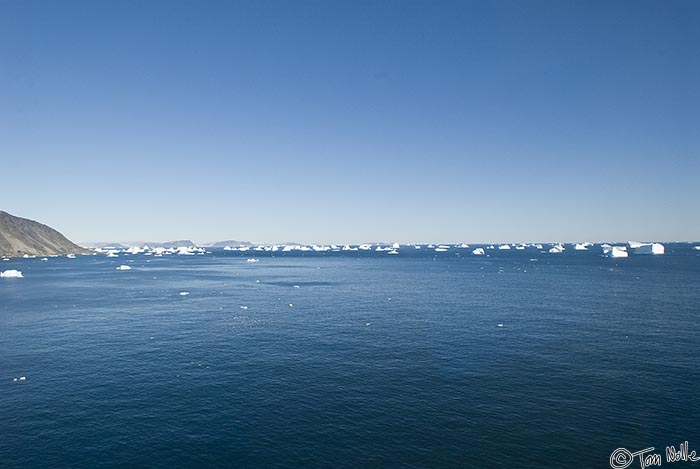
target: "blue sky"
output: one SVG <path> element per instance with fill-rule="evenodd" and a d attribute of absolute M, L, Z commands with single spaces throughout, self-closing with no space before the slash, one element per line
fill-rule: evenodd
<path fill-rule="evenodd" d="M 700 240 L 700 2 L 694 1 L 277 1 L 39 1 L 0 0 L 0 209 L 47 223 L 76 241 L 193 239 L 198 242 L 239 238 L 260 242 L 462 242 L 612 240 Z"/>

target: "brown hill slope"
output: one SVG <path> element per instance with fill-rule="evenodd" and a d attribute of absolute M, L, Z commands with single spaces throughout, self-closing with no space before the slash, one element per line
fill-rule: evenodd
<path fill-rule="evenodd" d="M 90 252 L 73 243 L 57 231 L 47 226 L 31 220 L 14 216 L 0 210 L 0 256 L 9 257 L 20 257 L 24 255 L 52 255 L 85 253 Z"/>

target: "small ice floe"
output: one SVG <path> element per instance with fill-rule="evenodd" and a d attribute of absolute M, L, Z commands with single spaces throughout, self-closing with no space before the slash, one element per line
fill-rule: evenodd
<path fill-rule="evenodd" d="M 23 275 L 21 271 L 17 270 L 7 270 L 5 271 L 0 273 L 0 278 L 23 278 Z"/>
<path fill-rule="evenodd" d="M 650 243 L 648 244 L 643 244 L 631 249 L 633 249 L 634 254 L 649 255 L 659 255 L 664 254 L 665 250 L 663 244 L 657 243 Z"/>
<path fill-rule="evenodd" d="M 587 250 L 587 246 L 583 243 L 576 243 L 574 247 L 574 250 L 581 251 Z"/>
<path fill-rule="evenodd" d="M 291 303 L 288 304 L 289 307 L 293 307 L 293 304 Z"/>
<path fill-rule="evenodd" d="M 242 310 L 247 310 L 248 308 L 249 307 L 245 305 L 241 305 L 240 308 Z"/>
<path fill-rule="evenodd" d="M 117 267 L 116 270 L 123 271 L 130 270 L 133 268 L 127 265 L 121 265 Z"/>
<path fill-rule="evenodd" d="M 504 327 L 504 324 L 502 323 L 498 323 L 497 326 L 497 327 L 501 328 Z"/>
<path fill-rule="evenodd" d="M 699 250 L 700 252 L 700 245 L 696 246 L 694 246 L 695 251 L 696 250 Z M 6 259 L 5 259 L 3 260 L 8 260 Z"/>
<path fill-rule="evenodd" d="M 448 248 L 444 247 L 438 247 L 434 249 L 436 253 L 437 252 L 447 252 L 448 250 Z"/>
<path fill-rule="evenodd" d="M 627 246 L 613 246 L 609 248 L 604 248 L 603 254 L 607 257 L 616 258 L 624 258 L 628 257 L 628 253 L 626 247 Z"/>
<path fill-rule="evenodd" d="M 564 247 L 560 244 L 554 246 L 547 251 L 550 253 L 561 253 L 564 251 Z"/>
<path fill-rule="evenodd" d="M 371 324 L 371 322 L 366 322 L 365 326 L 370 326 Z"/>
<path fill-rule="evenodd" d="M 41 258 L 41 261 L 45 261 L 44 262 L 48 261 L 48 258 L 44 257 L 45 258 Z"/>
<path fill-rule="evenodd" d="M 484 255 L 485 253 L 485 252 L 483 248 L 477 248 L 472 251 L 473 256 L 474 255 Z"/>
<path fill-rule="evenodd" d="M 27 378 L 24 376 L 20 376 L 19 379 L 19 381 L 26 381 Z"/>
<path fill-rule="evenodd" d="M 246 259 L 246 262 L 251 263 L 255 263 L 259 262 L 259 260 L 255 258 L 250 258 Z"/>
<path fill-rule="evenodd" d="M 182 291 L 178 293 L 180 294 L 178 295 L 183 296 L 188 296 L 190 293 L 187 291 Z"/>
<path fill-rule="evenodd" d="M 510 245 L 506 244 L 501 244 L 503 245 L 499 245 L 498 249 L 501 250 L 509 250 L 511 249 Z"/>
<path fill-rule="evenodd" d="M 69 254 L 65 256 L 67 257 L 65 258 L 74 259 L 77 257 L 73 254 Z"/>
<path fill-rule="evenodd" d="M 293 288 L 298 289 L 300 288 L 300 285 L 293 285 Z"/>
<path fill-rule="evenodd" d="M 395 249 L 393 249 L 389 251 L 388 250 L 387 254 L 392 255 L 397 255 L 400 253 Z"/>

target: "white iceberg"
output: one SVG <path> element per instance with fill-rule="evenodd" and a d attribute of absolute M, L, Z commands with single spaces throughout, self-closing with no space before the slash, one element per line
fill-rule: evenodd
<path fill-rule="evenodd" d="M 472 251 L 472 254 L 477 255 L 484 255 L 485 253 L 484 249 L 482 248 L 477 248 Z"/>
<path fill-rule="evenodd" d="M 259 260 L 255 258 L 248 258 L 246 261 L 246 262 L 251 263 L 255 263 L 259 262 Z"/>
<path fill-rule="evenodd" d="M 187 247 L 178 247 L 176 253 L 176 254 L 181 255 L 195 255 L 194 250 L 193 248 Z"/>
<path fill-rule="evenodd" d="M 700 252 L 700 245 L 698 246 L 694 246 L 695 251 L 696 250 L 699 250 Z"/>
<path fill-rule="evenodd" d="M 548 252 L 551 253 L 561 253 L 566 249 L 560 244 L 556 245 L 555 245 L 551 248 L 550 248 Z"/>
<path fill-rule="evenodd" d="M 574 247 L 574 250 L 581 251 L 583 250 L 587 250 L 587 246 L 583 243 L 576 243 Z"/>
<path fill-rule="evenodd" d="M 386 254 L 392 255 L 396 255 L 400 253 L 395 249 L 391 250 Z"/>
<path fill-rule="evenodd" d="M 181 296 L 185 296 L 189 295 L 189 292 L 187 291 L 183 291 L 179 292 L 180 297 Z"/>
<path fill-rule="evenodd" d="M 626 246 L 613 246 L 609 248 L 604 248 L 603 252 L 606 257 L 617 258 L 623 258 L 628 257 L 628 254 Z"/>
<path fill-rule="evenodd" d="M 21 271 L 15 270 L 7 270 L 5 271 L 0 273 L 0 278 L 23 278 L 23 275 Z"/>
<path fill-rule="evenodd" d="M 121 265 L 117 267 L 116 270 L 122 271 L 131 270 L 132 268 L 130 266 L 126 265 Z"/>
<path fill-rule="evenodd" d="M 647 244 L 642 244 L 633 249 L 634 254 L 649 255 L 659 255 L 664 254 L 665 250 L 663 244 L 657 243 L 651 243 Z"/>
<path fill-rule="evenodd" d="M 506 244 L 503 244 L 498 247 L 499 250 L 509 250 L 511 249 L 510 245 Z"/>

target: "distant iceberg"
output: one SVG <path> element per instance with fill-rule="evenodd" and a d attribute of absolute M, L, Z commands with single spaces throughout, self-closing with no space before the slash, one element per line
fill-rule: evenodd
<path fill-rule="evenodd" d="M 700 252 L 700 245 L 696 246 L 694 246 L 694 248 L 695 250 L 699 250 Z"/>
<path fill-rule="evenodd" d="M 0 273 L 0 278 L 23 278 L 23 275 L 21 271 L 15 270 L 7 270 L 5 271 Z"/>
<path fill-rule="evenodd" d="M 585 250 L 587 250 L 587 248 L 586 244 L 582 243 L 576 243 L 574 247 L 574 250 L 580 251 Z"/>
<path fill-rule="evenodd" d="M 130 266 L 126 265 L 121 265 L 116 268 L 116 270 L 124 271 L 129 270 L 133 269 Z"/>
<path fill-rule="evenodd" d="M 547 251 L 550 253 L 562 253 L 565 249 L 563 245 L 559 244 L 554 246 Z"/>
<path fill-rule="evenodd" d="M 498 247 L 499 250 L 509 250 L 511 249 L 510 245 L 506 244 L 503 244 Z"/>
<path fill-rule="evenodd" d="M 394 255 L 396 255 L 400 253 L 395 249 L 390 250 L 387 254 Z"/>
<path fill-rule="evenodd" d="M 604 248 L 604 252 L 603 252 L 606 257 L 617 258 L 623 258 L 628 257 L 628 254 L 626 246 L 613 246 L 609 248 Z"/>
<path fill-rule="evenodd" d="M 657 255 L 664 254 L 665 250 L 663 245 L 659 243 L 650 243 L 648 244 L 642 244 L 634 248 L 633 249 L 634 254 L 651 255 Z"/>
<path fill-rule="evenodd" d="M 259 260 L 255 258 L 250 258 L 246 259 L 246 262 L 251 263 L 255 263 L 259 262 Z"/>
<path fill-rule="evenodd" d="M 484 255 L 485 253 L 484 249 L 482 248 L 477 248 L 472 251 L 472 254 L 477 255 Z"/>

